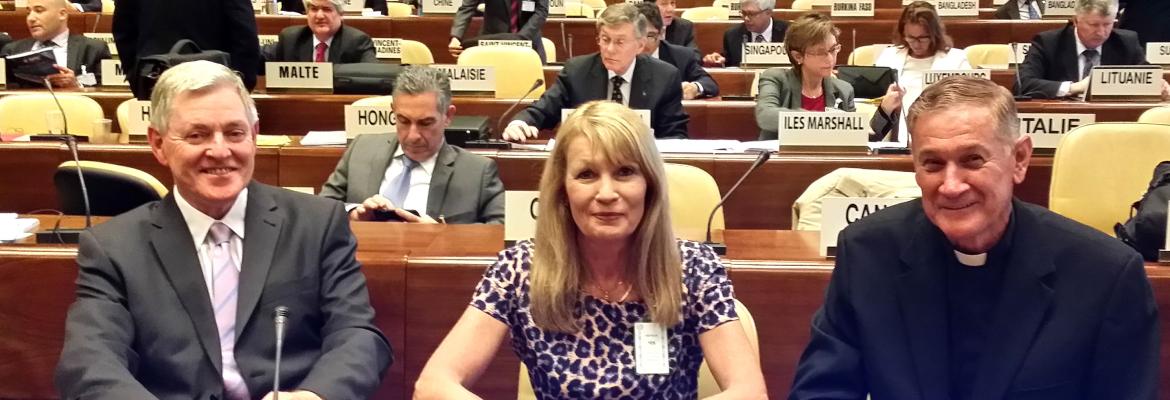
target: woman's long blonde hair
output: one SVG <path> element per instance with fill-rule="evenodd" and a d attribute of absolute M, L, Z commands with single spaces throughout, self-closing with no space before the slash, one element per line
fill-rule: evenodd
<path fill-rule="evenodd" d="M 607 163 L 631 162 L 637 165 L 646 182 L 645 209 L 641 221 L 630 238 L 625 276 L 648 307 L 651 320 L 668 327 L 676 325 L 681 319 L 682 285 L 681 258 L 670 222 L 664 166 L 649 129 L 633 111 L 619 104 L 606 101 L 594 101 L 581 106 L 561 124 L 552 153 L 546 162 L 540 183 L 540 199 L 535 238 L 535 248 L 530 276 L 530 311 L 535 324 L 543 329 L 569 333 L 578 331 L 575 306 L 579 299 L 585 266 L 577 244 L 578 230 L 572 217 L 565 189 L 567 150 L 573 141 L 582 138 L 589 141 L 595 153 L 601 155 Z"/>

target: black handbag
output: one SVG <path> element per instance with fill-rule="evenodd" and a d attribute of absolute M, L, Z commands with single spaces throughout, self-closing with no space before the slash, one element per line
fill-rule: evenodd
<path fill-rule="evenodd" d="M 887 67 L 865 66 L 852 66 L 842 65 L 837 67 L 837 78 L 849 83 L 854 89 L 855 97 L 871 99 L 881 97 L 885 95 L 888 89 L 889 85 L 897 81 L 897 74 L 894 69 Z"/>
<path fill-rule="evenodd" d="M 210 61 L 230 67 L 230 54 L 219 50 L 202 50 L 194 41 L 187 39 L 181 39 L 174 44 L 168 53 L 153 55 L 140 58 L 136 67 L 137 73 L 137 87 L 141 97 L 148 99 L 161 74 L 170 68 L 182 63 L 201 60 Z"/>
<path fill-rule="evenodd" d="M 334 86 L 333 93 L 338 94 L 363 94 L 388 95 L 392 93 L 395 80 L 404 67 L 396 64 L 382 63 L 351 63 L 347 64 L 334 64 L 333 68 L 334 78 Z"/>

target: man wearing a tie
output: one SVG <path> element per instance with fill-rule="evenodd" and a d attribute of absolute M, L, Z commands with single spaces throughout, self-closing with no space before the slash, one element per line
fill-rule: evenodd
<path fill-rule="evenodd" d="M 546 57 L 542 39 L 542 28 L 545 24 L 548 16 L 549 0 L 463 0 L 452 21 L 448 51 L 457 58 L 464 49 L 464 35 L 478 7 L 482 4 L 482 25 L 478 34 L 481 39 L 516 40 L 529 40 L 543 62 Z"/>
<path fill-rule="evenodd" d="M 552 129 L 560 123 L 563 109 L 571 109 L 592 100 L 608 100 L 624 104 L 635 110 L 649 110 L 651 117 L 651 126 L 657 138 L 686 138 L 689 118 L 682 107 L 682 83 L 679 70 L 670 64 L 639 53 L 643 50 L 649 23 L 632 3 L 619 3 L 607 7 L 597 18 L 599 52 L 572 58 L 566 62 L 556 81 L 539 99 L 517 114 L 505 130 L 503 136 L 506 140 L 523 141 L 537 136 L 539 129 Z"/>
<path fill-rule="evenodd" d="M 343 0 L 304 0 L 305 12 L 308 26 L 291 26 L 286 28 L 279 34 L 277 42 L 265 48 L 262 52 L 266 61 L 352 63 L 377 62 L 375 49 L 371 37 L 358 29 L 343 24 Z"/>
<path fill-rule="evenodd" d="M 1042 19 L 1045 7 L 1044 0 L 1010 0 L 997 8 L 994 17 L 998 19 L 1025 20 L 1037 20 Z"/>
<path fill-rule="evenodd" d="M 1144 50 L 1138 40 L 1137 34 L 1132 31 L 1114 28 L 1117 8 L 1111 0 L 1078 0 L 1075 19 L 1063 28 L 1039 33 L 1033 38 L 1030 49 L 1019 69 L 1021 87 L 1016 88 L 1018 93 L 1036 98 L 1058 98 L 1084 95 L 1089 85 L 1088 77 L 1093 67 L 1101 65 L 1140 65 L 1147 64 Z M 1170 84 L 1163 83 L 1163 98 L 1170 98 Z"/>
<path fill-rule="evenodd" d="M 445 130 L 455 115 L 456 107 L 452 105 L 449 79 L 443 71 L 423 66 L 405 68 L 396 79 L 393 94 L 393 107 L 397 134 L 360 135 L 350 145 L 320 192 L 320 196 L 345 202 L 351 220 L 374 220 L 378 211 L 390 212 L 403 222 L 434 223 L 481 223 L 502 224 L 504 220 L 504 188 L 493 160 L 445 143 Z"/>
<path fill-rule="evenodd" d="M 78 88 L 76 76 L 83 73 L 100 74 L 100 60 L 111 58 L 108 47 L 104 42 L 79 35 L 70 35 L 68 28 L 69 6 L 66 0 L 29 0 L 26 22 L 31 37 L 7 44 L 0 51 L 0 57 L 51 47 L 57 62 L 55 66 L 59 73 L 47 76 L 54 88 Z M 9 78 L 8 82 L 17 86 L 43 87 L 43 84 L 24 82 Z"/>
<path fill-rule="evenodd" d="M 783 42 L 788 25 L 785 21 L 772 19 L 773 9 L 775 5 L 775 0 L 740 0 L 742 24 L 731 27 L 725 33 L 723 39 L 723 51 L 711 53 L 703 57 L 703 65 L 710 67 L 738 67 L 741 62 L 743 43 L 747 42 L 758 43 L 776 43 Z"/>

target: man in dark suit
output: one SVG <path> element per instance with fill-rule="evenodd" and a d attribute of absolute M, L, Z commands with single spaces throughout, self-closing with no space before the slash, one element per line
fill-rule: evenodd
<path fill-rule="evenodd" d="M 4 32 L 0 32 L 0 48 L 12 42 L 12 38 L 8 34 Z"/>
<path fill-rule="evenodd" d="M 790 399 L 909 399 L 1154 399 L 1158 384 L 1159 351 L 1158 309 L 1139 254 L 1113 237 L 1045 209 L 1013 199 L 1013 186 L 1024 180 L 1032 153 L 1031 138 L 1020 135 L 1013 95 L 990 80 L 951 76 L 928 87 L 910 108 L 908 119 L 916 177 L 923 198 L 884 209 L 846 227 L 838 238 L 836 263 L 823 305 L 813 317 L 811 339 L 798 364 Z"/>
<path fill-rule="evenodd" d="M 67 315 L 65 342 L 54 380 L 62 398 L 156 399 L 260 399 L 274 387 L 274 310 L 284 306 L 286 319 L 279 387 L 281 399 L 364 399 L 374 391 L 392 358 L 388 341 L 373 324 L 373 314 L 360 264 L 355 259 L 356 243 L 340 203 L 257 183 L 252 180 L 258 123 L 253 102 L 237 76 L 225 67 L 205 60 L 176 65 L 162 75 L 152 98 L 152 120 L 148 135 L 153 153 L 174 174 L 175 190 L 162 200 L 144 205 L 82 233 L 78 253 L 79 270 L 77 296 Z"/>
<path fill-rule="evenodd" d="M 451 103 L 450 83 L 444 72 L 426 67 L 408 67 L 396 78 L 393 96 L 393 106 L 397 131 L 396 135 L 361 135 L 350 145 L 320 192 L 321 196 L 345 202 L 351 220 L 374 220 L 378 211 L 389 211 L 405 222 L 485 223 L 500 224 L 504 222 L 504 190 L 495 161 L 445 143 L 444 131 L 457 111 Z M 414 210 L 418 215 L 405 211 Z"/>
<path fill-rule="evenodd" d="M 503 136 L 505 140 L 520 141 L 536 137 L 539 129 L 551 129 L 560 123 L 562 110 L 595 100 L 610 100 L 624 104 L 633 109 L 650 110 L 651 126 L 657 138 L 686 138 L 689 117 L 682 108 L 682 83 L 678 69 L 667 63 L 641 54 L 649 23 L 633 4 L 622 3 L 609 6 L 597 18 L 600 52 L 572 58 L 566 62 L 555 83 L 539 99 L 517 114 L 505 130 Z"/>
<path fill-rule="evenodd" d="M 1134 65 L 1147 64 L 1144 50 L 1134 32 L 1113 28 L 1117 8 L 1108 0 L 1083 0 L 1078 2 L 1075 19 L 1064 28 L 1042 32 L 1034 37 L 1027 55 L 1019 67 L 1019 81 L 1022 86 L 1016 88 L 1016 92 L 1036 98 L 1057 98 L 1083 95 L 1089 87 L 1088 75 L 1094 65 Z M 1170 96 L 1170 85 L 1164 84 L 1163 97 Z"/>
<path fill-rule="evenodd" d="M 365 33 L 355 28 L 343 25 L 343 0 L 305 0 L 307 26 L 291 26 L 282 30 L 276 43 L 264 51 L 265 61 L 352 63 L 377 62 L 375 49 L 371 38 Z"/>
<path fill-rule="evenodd" d="M 673 45 L 688 47 L 698 54 L 698 50 L 694 35 L 694 27 L 691 21 L 675 16 L 676 0 L 644 0 L 647 2 L 655 3 L 662 18 L 665 29 L 665 40 Z"/>
<path fill-rule="evenodd" d="M 452 22 L 452 27 L 450 33 L 451 39 L 448 49 L 453 56 L 458 57 L 464 48 L 462 39 L 479 3 L 484 3 L 483 24 L 479 32 L 479 36 L 509 33 L 514 34 L 521 39 L 531 41 L 533 48 L 544 62 L 546 58 L 542 37 L 542 28 L 547 20 L 549 4 L 549 0 L 463 0 Z"/>
<path fill-rule="evenodd" d="M 707 66 L 715 66 L 738 67 L 741 63 L 743 44 L 745 40 L 749 42 L 763 42 L 778 43 L 783 42 L 788 24 L 781 20 L 774 20 L 772 16 L 775 0 L 741 0 L 741 17 L 744 22 L 729 29 L 725 32 L 723 40 L 723 53 L 715 52 L 703 57 L 703 64 Z"/>
<path fill-rule="evenodd" d="M 98 12 L 102 11 L 102 0 L 70 0 L 72 7 L 79 11 L 84 12 Z"/>
<path fill-rule="evenodd" d="M 1167 18 L 1170 18 L 1170 1 L 1160 0 L 1122 0 L 1122 6 L 1125 10 L 1120 22 L 1120 27 L 1138 33 L 1138 38 L 1143 47 L 1149 42 L 1170 42 L 1170 26 L 1167 22 Z"/>
<path fill-rule="evenodd" d="M 303 0 L 279 0 L 281 4 L 281 11 L 295 12 L 302 14 L 306 14 L 306 2 Z M 383 16 L 388 15 L 388 7 L 385 0 L 364 0 L 364 7 L 380 13 Z"/>
<path fill-rule="evenodd" d="M 139 87 L 137 61 L 144 57 L 169 52 L 175 43 L 182 38 L 192 40 L 203 50 L 219 50 L 229 53 L 231 68 L 241 74 L 246 87 L 250 90 L 254 88 L 260 59 L 256 21 L 250 0 L 207 0 L 201 1 L 171 0 L 118 0 L 113 19 L 112 31 L 122 64 L 132 90 L 138 99 L 148 99 L 150 95 L 145 87 Z"/>
<path fill-rule="evenodd" d="M 1037 20 L 1042 18 L 1045 8 L 1044 0 L 1010 0 L 996 8 L 994 15 L 994 19 L 1027 20 Z"/>
<path fill-rule="evenodd" d="M 68 27 L 69 7 L 65 0 L 29 0 L 26 22 L 31 37 L 12 42 L 0 48 L 0 57 L 41 49 L 47 47 L 52 47 L 58 62 L 55 66 L 59 73 L 47 77 L 54 88 L 78 88 L 77 75 L 85 73 L 100 74 L 100 60 L 112 58 L 105 42 L 78 35 L 70 35 Z M 44 87 L 42 83 L 27 82 L 12 78 L 10 73 L 9 84 L 15 87 Z"/>
<path fill-rule="evenodd" d="M 659 6 L 648 2 L 635 3 L 639 11 L 649 22 L 643 50 L 643 54 L 667 62 L 678 69 L 682 82 L 683 99 L 688 100 L 699 98 L 717 96 L 719 92 L 718 86 L 711 76 L 700 65 L 698 53 L 689 48 L 676 45 L 663 41 L 662 34 L 663 19 L 659 11 Z"/>

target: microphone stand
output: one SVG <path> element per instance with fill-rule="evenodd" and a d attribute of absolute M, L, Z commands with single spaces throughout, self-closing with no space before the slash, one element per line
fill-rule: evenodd
<path fill-rule="evenodd" d="M 749 168 L 718 202 L 709 215 L 706 231 L 706 239 L 703 243 L 711 247 L 717 255 L 726 255 L 727 249 L 725 244 L 712 241 L 712 225 L 715 212 L 720 209 L 730 196 L 734 193 L 747 177 L 760 167 L 771 157 L 771 151 L 763 151 L 757 158 Z"/>

